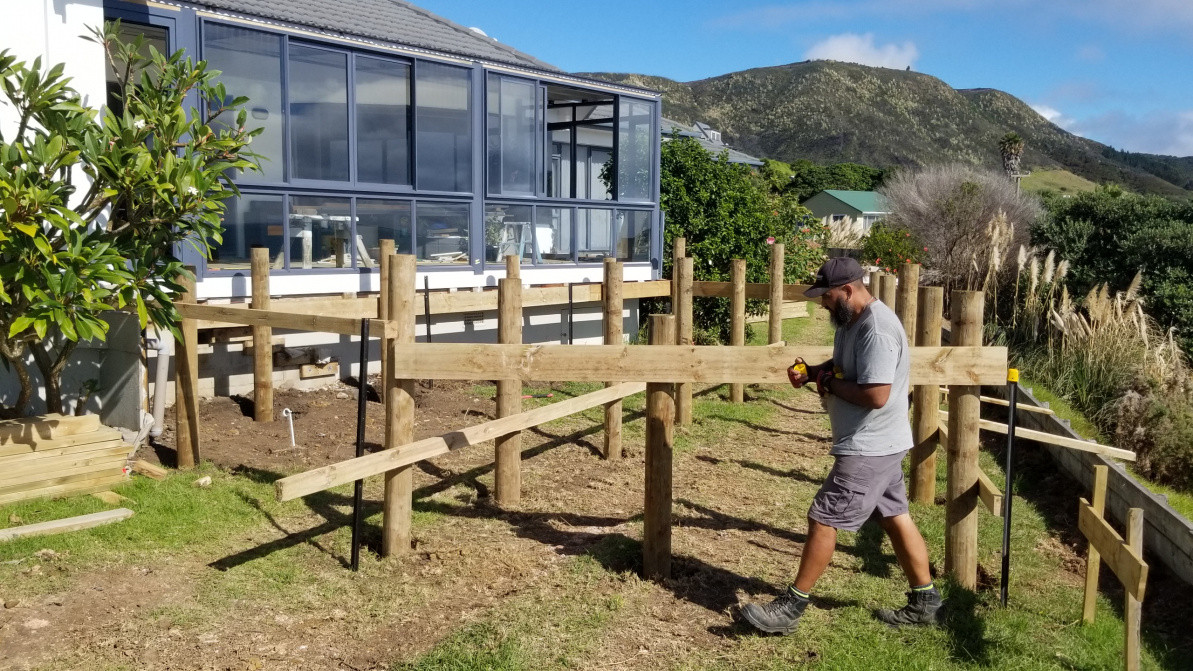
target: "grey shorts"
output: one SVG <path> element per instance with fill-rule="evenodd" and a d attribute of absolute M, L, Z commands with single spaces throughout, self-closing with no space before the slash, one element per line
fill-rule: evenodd
<path fill-rule="evenodd" d="M 846 531 L 857 531 L 876 509 L 881 517 L 892 517 L 909 512 L 902 468 L 902 461 L 907 451 L 885 456 L 867 456 L 843 455 L 835 457 L 835 463 L 815 497 L 808 513 L 809 518 L 822 524 Z"/>

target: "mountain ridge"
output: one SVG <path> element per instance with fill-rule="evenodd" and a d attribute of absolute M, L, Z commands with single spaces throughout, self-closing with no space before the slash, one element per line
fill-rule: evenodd
<path fill-rule="evenodd" d="M 1176 197 L 1193 197 L 1193 157 L 1175 157 L 1124 151 L 1075 135 L 1052 123 L 1015 96 L 995 88 L 954 89 L 940 79 L 923 73 L 824 60 L 814 60 L 744 70 L 687 82 L 637 73 L 581 73 L 577 75 L 657 90 L 663 94 L 663 117 L 686 124 L 702 121 L 716 127 L 730 146 L 753 155 L 789 162 L 804 158 L 819 163 L 855 162 L 876 167 L 918 167 L 946 162 L 964 162 L 1001 170 L 998 142 L 1006 132 L 1016 132 L 1025 140 L 1024 169 L 1064 169 L 1098 183 L 1114 182 L 1138 191 Z"/>

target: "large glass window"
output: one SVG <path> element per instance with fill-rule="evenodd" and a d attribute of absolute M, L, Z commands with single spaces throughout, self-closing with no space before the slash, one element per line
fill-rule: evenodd
<path fill-rule="evenodd" d="M 502 263 L 507 255 L 517 256 L 523 263 L 538 257 L 535 253 L 537 234 L 532 215 L 532 208 L 527 205 L 488 205 L 485 211 L 485 223 L 486 261 L 490 263 Z"/>
<path fill-rule="evenodd" d="M 247 173 L 248 179 L 275 182 L 284 181 L 284 110 L 282 88 L 282 36 L 243 28 L 211 23 L 204 26 L 204 56 L 210 68 L 222 71 L 219 78 L 231 99 L 245 95 L 249 100 L 247 124 L 250 129 L 263 128 L 262 132 L 253 139 L 250 149 L 260 156 L 260 173 Z M 217 123 L 235 124 L 235 118 L 226 112 Z"/>
<path fill-rule="evenodd" d="M 653 194 L 653 148 L 658 141 L 658 136 L 654 130 L 653 106 L 642 102 L 633 102 L 623 99 L 619 113 L 617 185 L 618 200 L 650 201 Z"/>
<path fill-rule="evenodd" d="M 357 200 L 356 206 L 357 220 L 357 237 L 360 241 L 357 253 L 360 266 L 373 267 L 379 262 L 380 248 L 380 240 L 391 239 L 395 241 L 395 252 L 401 254 L 411 254 L 413 241 L 411 222 L 411 206 L 409 202 L 380 199 L 362 199 Z"/>
<path fill-rule="evenodd" d="M 156 49 L 159 53 L 168 54 L 168 30 L 163 27 L 134 23 L 122 22 L 117 33 L 120 40 L 126 43 L 131 43 L 138 37 L 142 39 L 142 47 L 138 53 L 147 58 L 150 54 L 150 47 Z M 114 114 L 119 115 L 123 113 L 123 104 L 118 94 L 117 76 L 113 65 L 110 60 L 105 59 L 105 77 L 107 97 L 107 104 Z M 139 73 L 134 72 L 129 80 L 135 82 L 139 81 Z M 156 69 L 152 69 L 152 73 L 157 75 Z"/>
<path fill-rule="evenodd" d="M 624 210 L 618 212 L 618 234 L 616 250 L 616 256 L 618 260 L 627 262 L 648 261 L 650 251 L 651 211 Z"/>
<path fill-rule="evenodd" d="M 494 194 L 517 195 L 534 195 L 536 183 L 537 115 L 537 91 L 533 82 L 491 75 L 488 79 L 488 114 L 487 118 L 488 156 L 488 192 Z"/>
<path fill-rule="evenodd" d="M 357 166 L 357 180 L 363 182 L 400 185 L 410 185 L 410 84 L 409 66 L 403 63 L 375 58 L 357 56 L 355 60 L 355 91 Z"/>
<path fill-rule="evenodd" d="M 548 193 L 551 197 L 605 200 L 612 198 L 611 189 L 615 168 L 613 164 L 614 132 L 613 118 L 614 100 L 610 95 L 558 86 L 548 86 L 547 91 L 547 127 L 551 140 L 547 155 Z"/>
<path fill-rule="evenodd" d="M 417 188 L 424 190 L 467 192 L 472 191 L 472 165 L 471 70 L 421 61 L 416 65 L 416 124 Z"/>
<path fill-rule="evenodd" d="M 598 209 L 580 208 L 578 212 L 576 248 L 578 253 L 577 258 L 579 262 L 597 262 L 612 254 L 613 228 L 613 217 L 614 211 L 610 209 Z"/>
<path fill-rule="evenodd" d="M 289 105 L 291 121 L 290 136 L 292 176 L 297 179 L 344 181 L 350 180 L 349 165 L 347 70 L 347 54 L 290 43 L 289 52 Z"/>
<path fill-rule="evenodd" d="M 572 208 L 544 207 L 536 207 L 535 234 L 539 263 L 573 263 L 572 230 Z"/>
<path fill-rule="evenodd" d="M 349 199 L 316 196 L 291 197 L 288 229 L 290 268 L 352 268 L 356 242 L 352 239 L 351 204 Z"/>
<path fill-rule="evenodd" d="M 284 264 L 284 230 L 283 197 L 274 195 L 243 194 L 230 198 L 226 202 L 222 243 L 214 247 L 208 265 L 210 270 L 228 270 L 249 268 L 251 264 L 251 247 L 261 246 L 268 247 L 272 268 L 282 268 Z"/>
<path fill-rule="evenodd" d="M 416 249 L 418 260 L 437 263 L 466 264 L 470 262 L 469 253 L 469 204 L 419 202 L 417 206 Z"/>

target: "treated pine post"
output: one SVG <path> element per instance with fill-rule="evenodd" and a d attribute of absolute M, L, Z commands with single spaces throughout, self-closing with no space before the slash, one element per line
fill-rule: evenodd
<path fill-rule="evenodd" d="M 883 274 L 880 279 L 880 283 L 879 287 L 880 293 L 880 300 L 894 311 L 897 307 L 897 277 L 893 274 Z"/>
<path fill-rule="evenodd" d="M 940 391 L 938 384 L 913 386 L 913 447 L 910 453 L 910 496 L 913 501 L 930 505 L 935 502 L 936 470 L 936 453 L 938 442 Z M 941 345 L 941 328 L 944 290 L 940 287 L 921 287 L 918 291 L 914 334 L 909 331 L 909 338 L 914 337 L 914 345 L 920 347 L 935 347 Z"/>
<path fill-rule="evenodd" d="M 686 238 L 680 237 L 673 241 L 672 269 L 671 274 L 671 311 L 673 315 L 677 312 L 679 284 L 678 282 L 679 260 L 686 257 Z"/>
<path fill-rule="evenodd" d="M 382 542 L 382 554 L 386 557 L 408 552 L 411 546 L 412 497 L 413 489 L 413 466 L 405 466 L 385 472 Z M 412 255 L 392 255 L 390 259 L 388 294 L 388 320 L 397 324 L 397 333 L 390 343 L 390 362 L 396 360 L 396 346 L 414 344 L 415 338 L 416 258 Z M 385 381 L 386 424 L 385 449 L 391 449 L 413 442 L 414 412 L 414 379 L 397 379 L 397 370 L 391 370 Z"/>
<path fill-rule="evenodd" d="M 516 256 L 506 255 L 507 277 L 498 281 L 498 339 L 500 344 L 522 344 L 522 298 L 519 260 Z M 495 496 L 497 504 L 501 506 L 516 505 L 520 499 L 521 477 L 520 463 L 521 455 L 521 431 L 501 436 L 495 440 Z M 522 382 L 516 379 L 497 380 L 497 418 L 507 417 L 521 412 Z"/>
<path fill-rule="evenodd" d="M 272 328 L 268 326 L 252 326 L 252 332 L 254 347 L 254 420 L 258 422 L 270 422 L 274 420 L 272 379 L 273 371 L 272 346 Z M 253 247 L 251 251 L 251 309 L 270 310 L 269 281 L 270 266 L 269 250 L 265 247 Z"/>
<path fill-rule="evenodd" d="M 731 282 L 732 286 L 731 309 L 731 346 L 738 347 L 745 345 L 745 295 L 746 261 L 742 259 L 732 259 L 731 264 Z M 731 383 L 730 388 L 730 400 L 734 403 L 740 403 L 744 401 L 744 383 Z"/>
<path fill-rule="evenodd" d="M 623 312 L 624 308 L 623 295 L 623 264 L 615 259 L 607 257 L 604 261 L 603 289 L 602 294 L 604 318 L 604 344 L 609 345 L 623 345 Z M 620 459 L 622 455 L 622 433 L 623 403 L 619 400 L 606 403 L 604 407 L 605 427 L 603 456 L 610 460 Z M 605 382 L 606 387 L 613 386 L 613 382 Z"/>
<path fill-rule="evenodd" d="M 770 264 L 769 307 L 770 311 L 768 322 L 768 343 L 773 344 L 782 340 L 782 306 L 784 275 L 784 255 L 785 247 L 783 243 L 774 243 L 772 247 Z"/>
<path fill-rule="evenodd" d="M 694 272 L 693 260 L 690 256 L 677 260 L 678 268 L 676 275 L 678 283 L 676 318 L 677 345 L 693 345 L 693 303 L 692 284 Z M 691 382 L 678 384 L 676 388 L 676 425 L 690 425 L 692 421 L 693 387 Z"/>
<path fill-rule="evenodd" d="M 1093 623 L 1095 617 L 1097 592 L 1100 569 L 1100 554 L 1093 542 L 1090 542 L 1088 548 L 1082 618 L 1084 623 Z M 1094 476 L 1091 506 L 1099 518 L 1104 516 L 1108 471 L 1108 467 L 1104 465 L 1095 465 L 1094 470 Z"/>
<path fill-rule="evenodd" d="M 947 460 L 948 476 L 946 501 L 945 556 L 945 571 L 953 575 L 960 586 L 971 590 L 976 589 L 978 505 L 979 501 L 977 481 L 980 409 L 980 385 L 950 385 L 948 389 L 948 440 Z M 982 342 L 983 292 L 957 290 L 951 294 L 951 343 L 955 346 L 980 346 Z"/>
<path fill-rule="evenodd" d="M 915 345 L 915 340 L 917 313 L 917 295 L 920 271 L 920 264 L 904 263 L 900 269 L 896 294 L 896 310 L 910 344 Z"/>
<path fill-rule="evenodd" d="M 1125 627 L 1125 666 L 1128 671 L 1137 671 L 1140 667 L 1141 602 L 1132 595 L 1130 590 L 1125 589 L 1124 621 Z M 1125 542 L 1139 557 L 1143 557 L 1143 539 L 1144 521 L 1142 508 L 1130 508 L 1128 514 Z"/>
<path fill-rule="evenodd" d="M 646 388 L 647 408 L 643 545 L 643 572 L 646 579 L 666 579 L 670 577 L 671 550 L 672 464 L 672 455 L 675 409 L 672 383 L 648 383 Z M 650 315 L 650 344 L 655 345 L 675 343 L 675 318 L 671 315 Z"/>
<path fill-rule="evenodd" d="M 388 320 L 389 275 L 390 271 L 389 262 L 395 252 L 395 241 L 391 239 L 381 239 L 379 243 L 379 254 L 378 263 L 379 271 L 378 320 Z M 387 339 L 383 338 L 381 344 L 380 353 L 381 375 L 381 385 L 384 390 L 385 381 L 390 377 L 388 365 L 389 344 Z M 424 318 L 429 319 L 429 314 Z"/>
<path fill-rule="evenodd" d="M 197 322 L 193 319 L 182 318 L 180 325 L 180 338 L 176 345 L 175 366 L 176 397 L 175 401 L 176 423 L 176 448 L 177 464 L 179 468 L 194 468 L 200 461 L 200 435 L 198 411 L 198 385 Z M 187 266 L 178 279 L 183 289 L 179 302 L 194 303 L 196 299 L 196 288 L 193 267 Z"/>
<path fill-rule="evenodd" d="M 874 270 L 869 272 L 869 282 L 868 287 L 871 294 L 877 297 L 880 295 L 880 286 L 881 282 L 880 279 L 882 275 L 881 271 L 877 270 Z"/>

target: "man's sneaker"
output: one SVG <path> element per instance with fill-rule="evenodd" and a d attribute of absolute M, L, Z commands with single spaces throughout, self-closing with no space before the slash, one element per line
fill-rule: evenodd
<path fill-rule="evenodd" d="M 876 618 L 893 627 L 908 625 L 934 624 L 938 623 L 944 603 L 938 590 L 934 586 L 931 590 L 917 591 L 913 590 L 906 593 L 908 597 L 908 604 L 899 610 L 879 609 L 875 613 Z"/>
<path fill-rule="evenodd" d="M 748 604 L 742 607 L 741 612 L 745 619 L 758 629 L 768 633 L 790 634 L 796 630 L 800 618 L 809 602 L 809 598 L 801 597 L 790 589 L 766 605 Z"/>

